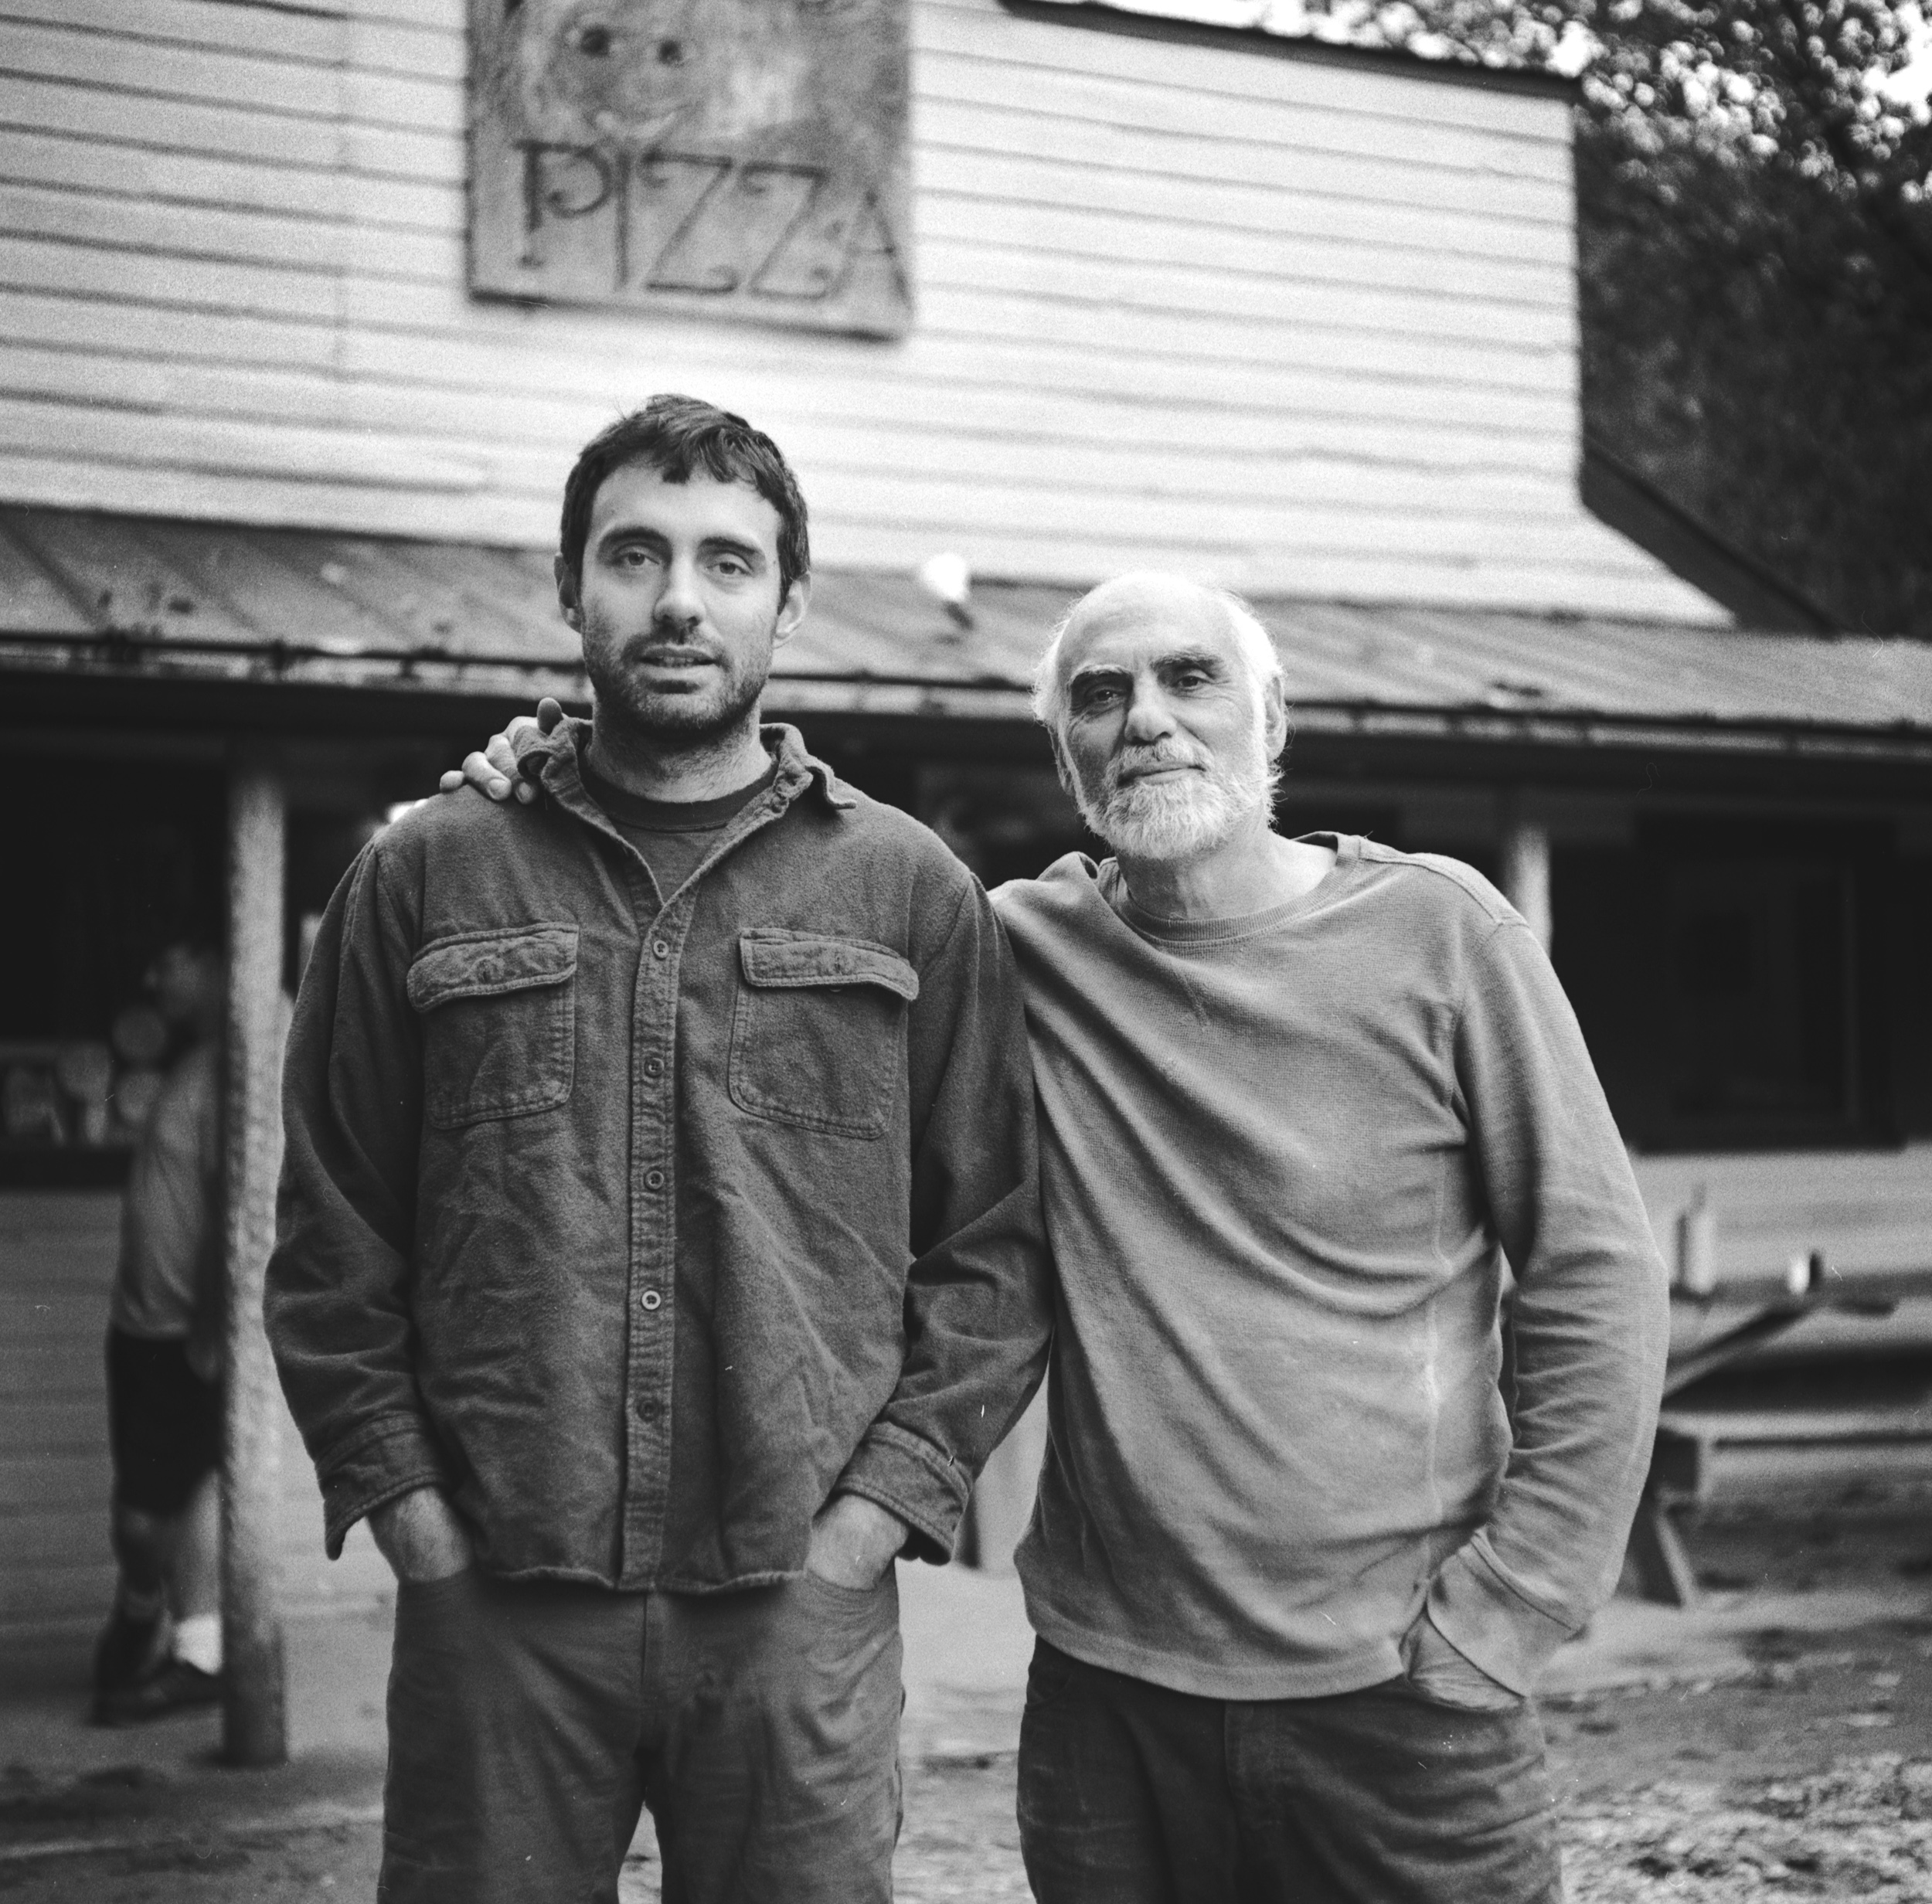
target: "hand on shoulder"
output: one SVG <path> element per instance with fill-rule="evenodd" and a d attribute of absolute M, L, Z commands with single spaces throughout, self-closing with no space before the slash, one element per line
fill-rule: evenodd
<path fill-rule="evenodd" d="M 447 794 L 470 787 L 498 804 L 513 797 L 521 804 L 529 804 L 538 798 L 539 788 L 520 770 L 520 757 L 532 741 L 551 733 L 565 717 L 560 703 L 547 695 L 539 701 L 535 714 L 514 716 L 505 729 L 492 736 L 482 750 L 468 753 L 461 767 L 444 771 L 439 780 L 439 790 Z"/>

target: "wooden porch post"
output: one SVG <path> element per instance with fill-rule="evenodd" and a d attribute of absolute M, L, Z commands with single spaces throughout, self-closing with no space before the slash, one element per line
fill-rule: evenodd
<path fill-rule="evenodd" d="M 1504 797 L 1500 859 L 1503 892 L 1535 932 L 1546 952 L 1551 948 L 1553 923 L 1550 888 L 1550 846 L 1547 827 L 1526 817 L 1521 793 L 1511 792 Z"/>
<path fill-rule="evenodd" d="M 277 1383 L 262 1321 L 264 1273 L 274 1238 L 275 1188 L 281 1157 L 281 1001 L 284 926 L 285 787 L 273 758 L 242 746 L 231 757 L 228 794 L 228 994 L 226 1036 L 225 1258 L 227 1292 L 226 1406 L 223 1525 L 223 1622 L 225 1668 L 223 1756 L 231 1765 L 279 1765 L 287 1759 L 283 1645 L 274 1574 L 274 1534 L 281 1405 Z"/>

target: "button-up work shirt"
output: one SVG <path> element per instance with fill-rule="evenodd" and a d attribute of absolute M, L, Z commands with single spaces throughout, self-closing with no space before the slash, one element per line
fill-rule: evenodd
<path fill-rule="evenodd" d="M 1038 1209 L 1031 1075 L 1011 957 L 983 891 L 929 831 L 838 784 L 786 728 L 765 730 L 777 769 L 662 905 L 643 859 L 583 790 L 577 723 L 553 737 L 539 804 L 497 807 L 471 796 L 427 802 L 371 843 L 332 899 L 304 980 L 286 1068 L 287 1157 L 266 1312 L 285 1389 L 321 1479 L 331 1552 L 355 1518 L 419 1485 L 446 1489 L 471 1528 L 480 1564 L 498 1575 L 697 1590 L 768 1582 L 801 1569 L 813 1515 L 836 1491 L 868 1496 L 900 1517 L 928 1558 L 950 1552 L 971 1477 L 1024 1403 L 1043 1365 L 1050 1312 Z"/>

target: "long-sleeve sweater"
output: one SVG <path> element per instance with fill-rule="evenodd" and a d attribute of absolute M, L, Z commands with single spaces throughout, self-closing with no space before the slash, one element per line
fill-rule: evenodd
<path fill-rule="evenodd" d="M 995 895 L 1023 976 L 1041 1112 L 1042 1191 L 1061 1292 L 1051 1379 L 1049 1451 L 1019 1565 L 1033 1624 L 1056 1647 L 1089 1662 L 1188 1692 L 1235 1699 L 1316 1696 L 1376 1683 L 1401 1671 L 1399 1642 L 1426 1602 L 1438 1629 L 1486 1672 L 1519 1692 L 1611 1587 L 1647 1467 L 1668 1336 L 1666 1279 L 1627 1159 L 1573 1015 L 1540 944 L 1499 893 L 1466 866 L 1349 837 L 1321 836 L 1337 849 L 1334 868 L 1308 896 L 1251 917 L 1181 924 L 1142 915 L 1121 890 L 1117 869 L 1073 856 Z M 1505 1257 L 1515 1282 L 1505 1368 Z"/>

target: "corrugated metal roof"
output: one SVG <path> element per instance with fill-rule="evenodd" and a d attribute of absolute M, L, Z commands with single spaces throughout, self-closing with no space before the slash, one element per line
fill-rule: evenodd
<path fill-rule="evenodd" d="M 536 552 L 15 507 L 0 510 L 0 669 L 112 672 L 475 692 L 583 692 L 576 637 L 558 616 L 547 556 Z M 1584 741 L 1638 736 L 1714 750 L 1773 743 L 1932 757 L 1932 648 L 1911 642 L 1777 634 L 1472 610 L 1284 600 L 1257 604 L 1277 635 L 1298 727 Z M 1026 718 L 1027 680 L 1045 633 L 1072 598 L 1066 588 L 988 583 L 975 592 L 972 627 L 961 629 L 909 576 L 828 572 L 817 576 L 810 620 L 780 655 L 770 698 L 781 709 Z"/>

